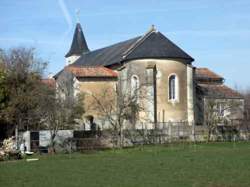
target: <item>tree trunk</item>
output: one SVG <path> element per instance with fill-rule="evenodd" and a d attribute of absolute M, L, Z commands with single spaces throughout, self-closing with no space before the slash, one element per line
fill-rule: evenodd
<path fill-rule="evenodd" d="M 15 128 L 15 139 L 16 149 L 18 149 L 18 125 L 16 125 Z"/>
<path fill-rule="evenodd" d="M 211 129 L 209 129 L 208 132 L 207 142 L 210 142 L 211 134 Z"/>
<path fill-rule="evenodd" d="M 51 141 L 50 146 L 48 152 L 52 154 L 54 154 L 56 152 L 55 149 L 55 142 L 54 142 L 56 135 L 54 132 L 52 135 L 51 133 Z"/>
<path fill-rule="evenodd" d="M 123 133 L 121 125 L 119 130 L 120 132 L 119 131 L 120 136 L 120 140 L 118 141 L 120 141 L 119 145 L 120 143 L 119 147 L 122 148 L 123 146 Z"/>

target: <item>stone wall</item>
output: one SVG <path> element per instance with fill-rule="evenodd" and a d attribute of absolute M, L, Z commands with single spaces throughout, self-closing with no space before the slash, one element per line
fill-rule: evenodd
<path fill-rule="evenodd" d="M 105 126 L 103 119 L 105 114 L 101 112 L 101 104 L 103 107 L 107 106 L 111 106 L 115 108 L 117 96 L 116 94 L 116 90 L 117 80 L 113 78 L 83 78 L 85 79 L 80 79 L 78 80 L 78 84 L 79 92 L 83 94 L 84 94 L 84 100 L 85 116 L 93 116 L 95 121 L 98 125 Z M 102 102 L 98 104 L 97 104 L 95 97 L 99 100 Z"/>

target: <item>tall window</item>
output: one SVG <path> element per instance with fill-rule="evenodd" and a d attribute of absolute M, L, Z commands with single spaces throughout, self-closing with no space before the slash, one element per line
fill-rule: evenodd
<path fill-rule="evenodd" d="M 169 78 L 169 100 L 177 100 L 178 94 L 178 90 L 177 85 L 178 87 L 177 83 L 177 79 L 176 75 L 171 75 Z"/>
<path fill-rule="evenodd" d="M 217 103 L 218 116 L 223 117 L 224 117 L 225 113 L 223 112 L 225 112 L 225 108 L 224 103 Z"/>
<path fill-rule="evenodd" d="M 134 75 L 131 77 L 131 94 L 132 96 L 136 96 L 137 97 L 139 93 L 139 80 L 138 76 Z"/>

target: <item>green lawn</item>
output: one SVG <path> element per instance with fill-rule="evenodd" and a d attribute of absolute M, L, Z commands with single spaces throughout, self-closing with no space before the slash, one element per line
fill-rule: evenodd
<path fill-rule="evenodd" d="M 201 186 L 218 187 L 233 186 L 238 187 L 243 186 L 250 187 L 250 143 L 215 143 L 213 144 L 187 145 L 182 144 L 169 146 L 146 146 L 143 148 L 137 148 L 111 151 L 112 150 L 86 154 L 59 155 L 53 156 L 39 156 L 40 161 L 32 162 L 26 162 L 26 160 L 5 162 L 0 162 L 0 187 L 6 187 L 16 186 L 35 187 L 44 186 L 48 187 L 55 186 L 59 187 L 63 186 L 67 187 L 78 186 L 128 187 L 142 187 L 167 186 L 171 187 L 178 186 Z"/>

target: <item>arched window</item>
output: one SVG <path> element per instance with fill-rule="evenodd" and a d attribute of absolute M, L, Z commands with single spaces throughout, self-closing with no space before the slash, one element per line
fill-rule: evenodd
<path fill-rule="evenodd" d="M 138 96 L 139 92 L 139 80 L 138 76 L 134 75 L 131 77 L 131 96 Z"/>
<path fill-rule="evenodd" d="M 178 83 L 177 76 L 175 75 L 171 75 L 169 78 L 169 100 L 175 101 L 173 100 L 178 100 Z"/>

